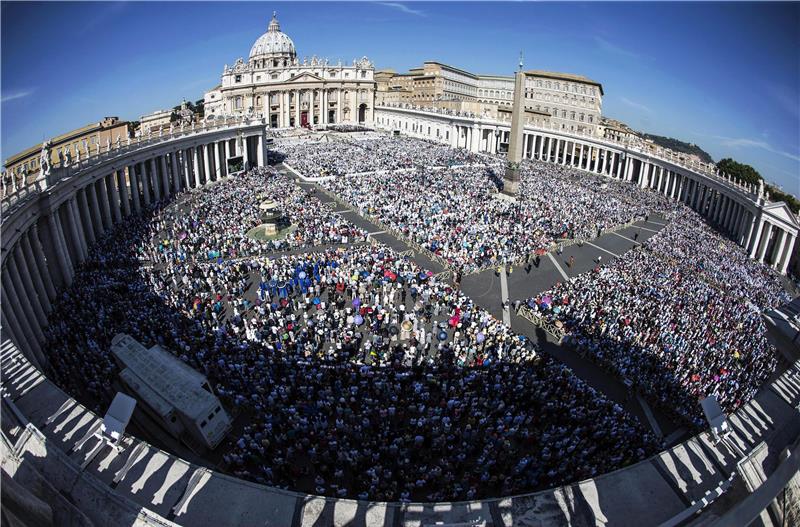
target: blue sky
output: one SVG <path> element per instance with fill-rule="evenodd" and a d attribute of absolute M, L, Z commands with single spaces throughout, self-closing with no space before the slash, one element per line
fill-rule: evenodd
<path fill-rule="evenodd" d="M 768 179 L 800 195 L 800 3 L 437 3 L 413 2 L 291 3 L 272 2 L 224 3 L 2 3 L 2 102 L 0 120 L 2 159 L 43 139 L 112 114 L 128 119 L 179 103 L 182 98 L 195 100 L 217 83 L 224 64 L 246 56 L 254 40 L 265 31 L 272 11 L 277 10 L 282 29 L 293 38 L 300 56 L 315 54 L 334 60 L 368 56 L 379 67 L 402 71 L 434 59 L 479 73 L 510 74 L 515 68 L 520 49 L 524 51 L 526 68 L 584 74 L 604 84 L 603 114 L 626 122 L 634 128 L 699 144 L 715 158 L 730 157 L 753 165 Z"/>

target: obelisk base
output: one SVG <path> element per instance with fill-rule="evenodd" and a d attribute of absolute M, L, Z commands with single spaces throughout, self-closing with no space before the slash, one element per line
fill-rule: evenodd
<path fill-rule="evenodd" d="M 519 169 L 515 167 L 506 167 L 503 182 L 503 188 L 502 193 L 508 196 L 516 197 L 519 192 L 519 184 L 520 178 L 519 173 Z"/>

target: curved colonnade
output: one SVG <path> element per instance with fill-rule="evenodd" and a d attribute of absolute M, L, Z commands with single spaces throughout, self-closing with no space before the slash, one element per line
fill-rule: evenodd
<path fill-rule="evenodd" d="M 636 519 L 647 524 L 668 520 L 727 488 L 738 461 L 763 441 L 771 452 L 785 448 L 800 435 L 797 407 L 800 402 L 800 364 L 795 364 L 786 374 L 731 416 L 733 443 L 715 443 L 707 432 L 639 464 L 590 480 L 535 494 L 475 502 L 431 504 L 371 503 L 308 496 L 247 482 L 192 464 L 165 453 L 129 435 L 118 449 L 105 446 L 93 435 L 102 420 L 59 389 L 41 373 L 46 361 L 41 349 L 47 317 L 58 290 L 70 286 L 77 265 L 86 259 L 95 239 L 151 203 L 228 176 L 228 158 L 242 156 L 246 166 L 263 165 L 267 159 L 267 128 L 261 120 L 225 123 L 213 128 L 187 131 L 111 150 L 74 166 L 60 167 L 3 200 L 2 310 L 3 424 L 0 445 L 4 467 L 25 485 L 43 478 L 55 491 L 51 507 L 84 516 L 95 524 L 161 525 L 211 523 L 217 525 L 290 525 L 342 525 L 416 525 L 440 522 L 491 525 L 521 525 L 553 522 L 582 524 L 602 516 L 615 522 Z M 736 185 L 646 159 L 593 145 L 593 139 L 532 131 L 526 138 L 529 156 L 595 170 L 599 167 L 626 178 L 639 177 L 646 185 L 682 198 L 688 196 L 721 218 L 740 217 L 738 226 L 775 222 L 760 197 L 743 193 Z M 710 195 L 696 199 L 702 181 Z"/>
<path fill-rule="evenodd" d="M 677 159 L 640 150 L 629 145 L 564 131 L 526 126 L 523 141 L 523 158 L 559 164 L 595 173 L 619 180 L 632 182 L 684 203 L 705 217 L 722 232 L 748 251 L 750 256 L 785 274 L 794 250 L 800 225 L 785 203 L 769 203 L 762 189 L 740 184 L 717 172 L 711 165 L 684 165 Z M 468 149 L 473 152 L 498 153 L 501 143 L 507 143 L 510 132 L 510 121 L 501 121 L 473 116 L 455 115 L 424 108 L 394 106 L 376 107 L 375 124 L 377 128 L 441 142 Z"/>
<path fill-rule="evenodd" d="M 39 368 L 46 362 L 41 349 L 48 316 L 59 289 L 65 289 L 72 283 L 76 267 L 86 259 L 95 240 L 130 216 L 139 214 L 142 208 L 182 191 L 194 189 L 228 176 L 228 159 L 241 156 L 247 167 L 265 165 L 267 140 L 265 123 L 239 121 L 212 128 L 183 132 L 108 151 L 75 165 L 51 168 L 50 173 L 7 197 L 3 204 L 2 275 L 2 328 Z"/>

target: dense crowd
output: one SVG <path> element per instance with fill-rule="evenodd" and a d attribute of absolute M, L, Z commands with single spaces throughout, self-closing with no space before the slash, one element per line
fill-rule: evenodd
<path fill-rule="evenodd" d="M 207 376 L 237 425 L 220 448 L 226 472 L 255 482 L 322 495 L 370 500 L 436 501 L 472 499 L 534 491 L 601 474 L 644 459 L 659 449 L 659 442 L 624 411 L 451 286 L 386 246 L 365 243 L 367 234 L 341 218 L 310 193 L 273 169 L 257 169 L 152 206 L 100 239 L 57 302 L 47 334 L 52 379 L 100 414 L 111 400 L 118 369 L 109 351 L 112 337 L 126 332 L 147 346 L 158 344 Z M 460 269 L 472 270 L 515 260 L 564 238 L 589 238 L 610 227 L 655 212 L 666 213 L 670 224 L 639 247 L 608 265 L 569 280 L 527 302 L 535 312 L 564 328 L 572 345 L 671 413 L 701 425 L 697 396 L 715 394 L 730 411 L 751 397 L 775 366 L 774 352 L 767 342 L 758 310 L 785 301 L 777 276 L 713 233 L 693 212 L 633 185 L 546 164 L 523 163 L 520 198 L 514 202 L 493 197 L 501 184 L 500 163 L 461 151 L 406 138 L 295 144 L 281 147 L 290 164 L 307 176 L 336 175 L 325 187 Z M 260 204 L 274 200 L 293 226 L 285 237 L 257 241 L 247 234 L 262 221 Z M 403 168 L 379 175 L 362 173 Z"/>
<path fill-rule="evenodd" d="M 245 174 L 203 187 L 195 192 L 182 194 L 176 205 L 159 211 L 150 226 L 153 245 L 142 249 L 147 258 L 162 261 L 173 259 L 205 259 L 213 257 L 230 258 L 325 245 L 361 241 L 366 240 L 366 232 L 352 225 L 315 197 L 296 185 L 287 177 L 272 168 L 257 168 Z M 288 234 L 271 239 L 247 235 L 262 223 L 263 211 L 259 208 L 261 204 L 270 201 L 274 202 L 287 221 Z"/>
<path fill-rule="evenodd" d="M 72 287 L 61 294 L 47 334 L 53 379 L 100 413 L 110 401 L 118 370 L 108 349 L 116 333 L 128 333 L 148 347 L 157 343 L 208 376 L 226 407 L 246 425 L 233 431 L 223 449 L 228 472 L 256 482 L 325 495 L 377 500 L 460 500 L 537 490 L 600 474 L 645 458 L 659 448 L 654 438 L 623 410 L 581 381 L 568 368 L 538 353 L 535 347 L 456 290 L 386 247 L 365 245 L 319 251 L 231 259 L 235 245 L 224 245 L 226 258 L 184 258 L 181 251 L 164 250 L 158 234 L 180 219 L 188 205 L 183 201 L 131 218 L 99 241 L 77 273 Z M 231 232 L 240 211 L 235 196 L 263 191 L 264 182 L 258 172 L 230 181 L 236 191 L 191 195 L 193 214 L 179 228 L 194 231 L 181 241 L 194 240 L 187 252 L 202 255 L 210 247 L 196 241 L 217 232 Z"/>
<path fill-rule="evenodd" d="M 564 167 L 539 163 L 523 163 L 520 197 L 516 202 L 496 198 L 502 177 L 497 166 L 477 166 L 442 169 L 419 168 L 413 171 L 339 177 L 322 183 L 325 187 L 357 207 L 362 214 L 372 216 L 443 259 L 450 266 L 467 272 L 517 260 L 538 250 L 548 249 L 557 240 L 567 238 L 593 238 L 603 230 L 667 208 L 669 203 L 663 196 L 641 190 L 634 185 L 617 182 Z"/>
<path fill-rule="evenodd" d="M 422 166 L 447 166 L 477 163 L 487 158 L 482 155 L 472 153 L 464 149 L 455 149 L 445 145 L 431 141 L 404 137 L 382 137 L 373 139 L 351 139 L 337 138 L 319 142 L 285 143 L 278 147 L 278 156 L 285 158 L 285 162 L 305 177 L 312 178 L 369 172 L 407 169 Z"/>
<path fill-rule="evenodd" d="M 530 300 L 527 305 L 551 322 L 562 324 L 570 340 L 579 351 L 617 375 L 665 410 L 702 427 L 703 421 L 698 398 L 715 395 L 725 411 L 732 411 L 751 398 L 776 368 L 775 349 L 768 341 L 760 312 L 790 300 L 774 271 L 749 259 L 741 248 L 717 235 L 692 211 L 682 208 L 671 214 L 668 225 L 638 248 L 607 265 L 573 278 Z"/>

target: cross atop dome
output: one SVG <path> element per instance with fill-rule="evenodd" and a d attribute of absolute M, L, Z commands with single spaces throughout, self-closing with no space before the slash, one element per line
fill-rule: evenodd
<path fill-rule="evenodd" d="M 277 15 L 276 11 L 273 11 L 272 19 L 271 20 L 268 26 L 268 32 L 280 32 L 280 27 L 279 23 L 277 19 Z"/>

